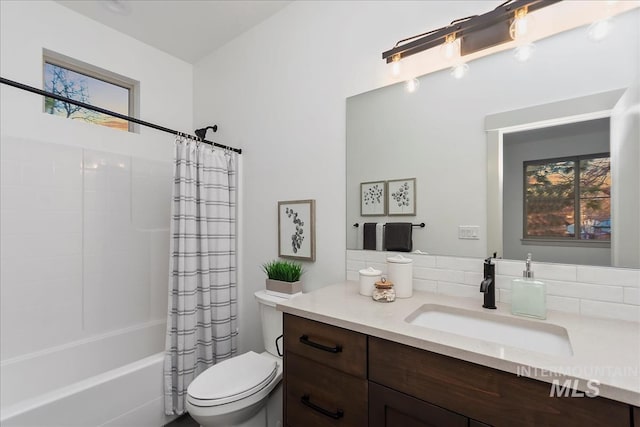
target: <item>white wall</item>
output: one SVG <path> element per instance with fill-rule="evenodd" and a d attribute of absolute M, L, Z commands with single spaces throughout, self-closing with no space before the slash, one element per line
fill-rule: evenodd
<path fill-rule="evenodd" d="M 173 136 L 143 127 L 139 133 L 130 133 L 45 114 L 41 96 L 1 85 L 2 210 L 1 347 L 3 360 L 42 350 L 112 330 L 166 317 L 171 167 Z M 39 88 L 43 87 L 42 54 L 44 48 L 140 81 L 140 118 L 186 132 L 192 130 L 192 66 L 50 1 L 1 1 L 1 76 Z"/>
<path fill-rule="evenodd" d="M 345 98 L 389 82 L 390 75 L 381 58 L 381 51 L 389 49 L 396 40 L 450 22 L 452 12 L 450 2 L 379 2 L 351 1 L 329 2 L 302 1 L 294 2 L 272 17 L 197 63 L 194 69 L 194 118 L 197 126 L 213 122 L 220 124 L 216 139 L 225 144 L 243 148 L 244 174 L 244 255 L 240 261 L 244 279 L 239 285 L 240 350 L 262 348 L 257 307 L 252 294 L 266 285 L 259 265 L 277 256 L 277 202 L 281 200 L 316 199 L 316 263 L 305 263 L 304 288 L 308 291 L 344 278 L 345 218 Z M 465 16 L 495 7 L 499 1 L 477 2 L 456 2 L 455 15 Z"/>

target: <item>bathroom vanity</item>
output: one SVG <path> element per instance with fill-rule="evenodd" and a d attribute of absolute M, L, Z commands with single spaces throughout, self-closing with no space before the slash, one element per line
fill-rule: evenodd
<path fill-rule="evenodd" d="M 412 298 L 384 304 L 358 294 L 356 282 L 345 282 L 302 295 L 277 307 L 284 312 L 284 416 L 286 426 L 486 426 L 640 426 L 640 324 L 591 318 L 551 312 L 547 321 L 526 320 L 509 315 L 507 307 L 500 307 L 489 315 L 472 299 L 450 297 L 417 291 Z M 491 321 L 517 328 L 525 334 L 530 330 L 535 334 L 549 334 L 561 341 L 566 338 L 567 347 L 542 344 L 545 348 L 531 349 L 534 338 L 511 342 L 507 345 L 487 338 L 475 339 L 472 331 L 463 334 L 446 332 L 439 327 L 437 316 L 431 318 L 434 323 L 421 324 L 415 319 L 434 310 L 446 313 L 447 324 L 457 322 L 455 315 L 483 328 L 492 328 Z"/>

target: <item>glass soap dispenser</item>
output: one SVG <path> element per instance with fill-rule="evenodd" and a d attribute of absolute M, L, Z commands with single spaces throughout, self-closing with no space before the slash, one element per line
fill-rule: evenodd
<path fill-rule="evenodd" d="M 530 317 L 541 319 L 546 319 L 546 288 L 544 283 L 534 279 L 534 275 L 531 269 L 531 255 L 529 252 L 526 262 L 526 268 L 523 272 L 523 278 L 512 280 L 511 301 L 511 312 L 515 315 Z"/>

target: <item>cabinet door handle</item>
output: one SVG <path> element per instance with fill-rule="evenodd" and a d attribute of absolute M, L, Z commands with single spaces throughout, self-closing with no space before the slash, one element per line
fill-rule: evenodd
<path fill-rule="evenodd" d="M 306 345 L 325 351 L 332 353 L 338 353 L 342 351 L 342 347 L 341 345 L 337 345 L 333 347 L 325 346 L 321 344 L 311 341 L 307 335 L 302 335 L 299 339 L 300 342 Z"/>
<path fill-rule="evenodd" d="M 307 393 L 301 397 L 301 403 L 310 408 L 326 416 L 336 420 L 341 418 L 344 416 L 344 412 L 340 409 L 338 409 L 334 412 L 329 411 L 315 404 L 310 401 L 310 397 Z"/>

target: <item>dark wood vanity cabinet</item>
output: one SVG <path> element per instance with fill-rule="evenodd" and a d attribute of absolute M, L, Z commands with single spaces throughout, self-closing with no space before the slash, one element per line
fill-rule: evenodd
<path fill-rule="evenodd" d="M 323 426 L 428 427 L 516 427 L 573 426 L 640 427 L 640 409 L 605 398 L 550 397 L 550 384 L 404 345 L 291 315 L 284 314 L 284 401 L 285 425 L 292 427 Z"/>
<path fill-rule="evenodd" d="M 371 427 L 468 427 L 468 418 L 405 394 L 372 382 L 369 382 L 369 418 Z"/>
<path fill-rule="evenodd" d="M 550 384 L 501 371 L 408 346 L 369 336 L 369 380 L 466 416 L 474 420 L 498 427 L 527 426 L 535 427 L 554 426 L 566 427 L 575 426 L 630 427 L 630 405 L 603 398 L 575 397 L 550 397 Z"/>
<path fill-rule="evenodd" d="M 285 315 L 283 328 L 284 334 L 284 417 L 286 426 L 295 427 L 337 426 L 354 427 L 366 427 L 368 423 L 367 340 L 367 336 L 359 333 L 290 315 Z"/>

